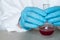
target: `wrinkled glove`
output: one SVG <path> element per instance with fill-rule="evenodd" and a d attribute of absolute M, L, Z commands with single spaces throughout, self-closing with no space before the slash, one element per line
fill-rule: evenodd
<path fill-rule="evenodd" d="M 45 10 L 47 14 L 46 18 L 48 22 L 49 23 L 54 25 L 55 26 L 60 26 L 60 6 L 54 6 L 56 7 L 51 7 Z"/>
<path fill-rule="evenodd" d="M 23 28 L 27 30 L 31 30 L 33 28 L 38 28 L 40 26 L 44 25 L 45 21 L 46 23 L 45 15 L 46 17 L 46 13 L 42 10 L 38 8 L 34 7 L 27 7 L 22 11 L 20 20 L 19 21 L 19 25 Z"/>

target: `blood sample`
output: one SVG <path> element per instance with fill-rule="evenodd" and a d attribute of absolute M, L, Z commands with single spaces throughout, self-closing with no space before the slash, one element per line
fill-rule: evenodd
<path fill-rule="evenodd" d="M 53 34 L 55 29 L 54 28 L 53 26 L 47 23 L 45 25 L 39 28 L 39 32 L 43 35 L 48 36 Z"/>

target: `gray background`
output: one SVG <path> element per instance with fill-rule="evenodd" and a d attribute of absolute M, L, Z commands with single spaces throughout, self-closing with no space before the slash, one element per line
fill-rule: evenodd
<path fill-rule="evenodd" d="M 43 36 L 37 31 L 32 31 L 20 33 L 16 32 L 12 32 L 0 31 L 0 40 L 60 40 L 60 31 L 58 30 L 56 30 L 54 34 L 50 36 Z"/>

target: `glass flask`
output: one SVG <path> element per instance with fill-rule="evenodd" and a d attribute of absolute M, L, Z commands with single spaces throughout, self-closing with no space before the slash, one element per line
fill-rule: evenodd
<path fill-rule="evenodd" d="M 52 24 L 49 24 L 48 21 L 47 19 L 47 21 L 44 25 L 39 28 L 39 32 L 43 35 L 48 36 L 53 34 L 55 29 Z M 43 4 L 43 9 L 45 9 L 49 7 L 50 6 L 49 2 L 49 0 L 47 4 Z"/>
<path fill-rule="evenodd" d="M 43 25 L 43 26 L 39 28 L 39 32 L 43 35 L 48 36 L 53 34 L 55 30 L 54 26 L 51 24 L 45 23 L 45 25 Z"/>

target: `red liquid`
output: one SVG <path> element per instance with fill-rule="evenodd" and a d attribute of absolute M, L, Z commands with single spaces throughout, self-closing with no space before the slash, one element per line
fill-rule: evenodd
<path fill-rule="evenodd" d="M 40 28 L 39 32 L 43 35 L 47 36 L 52 35 L 54 31 L 54 27 L 48 27 L 48 29 L 45 29 L 45 27 L 40 27 Z"/>

